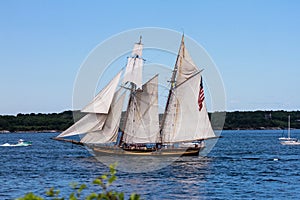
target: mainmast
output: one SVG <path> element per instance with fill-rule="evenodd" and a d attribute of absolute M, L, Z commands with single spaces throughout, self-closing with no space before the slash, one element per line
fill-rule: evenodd
<path fill-rule="evenodd" d="M 184 51 L 185 47 L 184 46 L 184 33 L 182 36 L 181 43 L 177 56 L 176 62 L 172 74 L 170 82 L 171 84 L 169 91 L 168 97 L 164 113 L 162 120 L 160 131 L 160 137 L 159 139 L 160 143 L 163 143 L 163 138 L 162 131 L 165 124 L 166 116 L 166 114 L 168 110 L 171 96 L 176 85 L 176 77 L 178 69 L 178 62 L 181 62 L 180 56 L 180 52 L 183 47 L 183 51 Z M 184 57 L 184 53 L 183 52 L 183 57 Z"/>
<path fill-rule="evenodd" d="M 288 115 L 288 137 L 290 140 L 290 115 Z"/>
<path fill-rule="evenodd" d="M 162 120 L 160 132 L 160 142 L 172 144 L 178 142 L 193 141 L 201 139 L 211 138 L 215 136 L 209 120 L 206 107 L 204 102 L 202 102 L 203 108 L 200 110 L 199 95 L 201 88 L 201 75 L 199 69 L 194 63 L 185 46 L 184 41 L 184 34 L 182 37 L 181 44 L 172 76 L 171 81 L 171 85 L 164 115 Z"/>

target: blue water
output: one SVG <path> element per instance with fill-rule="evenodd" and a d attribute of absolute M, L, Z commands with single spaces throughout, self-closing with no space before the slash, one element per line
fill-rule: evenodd
<path fill-rule="evenodd" d="M 284 146 L 280 144 L 277 138 L 281 136 L 282 131 L 267 130 L 263 131 L 246 131 L 222 131 L 222 137 L 207 157 L 188 157 L 180 158 L 175 162 L 162 169 L 153 172 L 143 173 L 135 173 L 117 172 L 118 180 L 114 183 L 113 188 L 126 193 L 137 192 L 145 199 L 267 199 L 300 199 L 300 164 L 299 160 L 300 146 Z M 64 196 L 72 191 L 69 185 L 72 182 L 89 183 L 99 175 L 107 171 L 107 167 L 96 160 L 83 147 L 57 141 L 49 140 L 57 133 L 45 133 L 41 134 L 28 133 L 24 134 L 0 134 L 0 144 L 7 143 L 15 143 L 21 138 L 28 141 L 32 141 L 33 145 L 29 147 L 0 147 L 0 199 L 13 199 L 21 196 L 30 191 L 43 196 L 46 189 L 52 187 L 59 188 Z M 300 130 L 292 130 L 292 136 L 300 138 Z"/>

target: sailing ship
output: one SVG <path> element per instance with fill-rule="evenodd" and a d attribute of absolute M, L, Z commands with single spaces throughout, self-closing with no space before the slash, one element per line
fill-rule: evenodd
<path fill-rule="evenodd" d="M 161 121 L 159 118 L 158 99 L 158 74 L 154 76 L 144 84 L 142 79 L 144 59 L 142 54 L 143 50 L 143 45 L 140 38 L 139 42 L 135 43 L 131 56 L 128 57 L 125 72 L 121 82 L 122 70 L 98 93 L 92 101 L 80 111 L 87 114 L 69 128 L 56 137 L 60 138 L 74 135 L 83 134 L 79 143 L 85 145 L 92 150 L 97 155 L 106 155 L 114 154 L 121 155 L 180 156 L 199 155 L 199 152 L 205 148 L 205 144 L 204 140 L 216 138 L 210 122 L 205 102 L 203 83 L 201 72 L 195 64 L 185 46 L 183 35 L 173 72 L 171 76 L 168 97 Z M 121 117 L 123 122 L 120 128 Z M 127 99 L 125 95 L 130 95 Z M 126 104 L 125 99 L 128 100 Z"/>
<path fill-rule="evenodd" d="M 291 138 L 290 131 L 290 114 L 288 117 L 288 127 L 287 134 L 288 132 L 288 137 L 285 137 L 283 136 L 277 139 L 285 141 L 296 140 L 296 138 Z"/>
<path fill-rule="evenodd" d="M 288 136 L 287 138 L 283 137 L 279 138 L 279 140 L 283 140 L 281 142 L 282 145 L 300 145 L 300 141 L 296 138 L 291 138 L 290 129 L 290 114 L 288 117 Z"/>

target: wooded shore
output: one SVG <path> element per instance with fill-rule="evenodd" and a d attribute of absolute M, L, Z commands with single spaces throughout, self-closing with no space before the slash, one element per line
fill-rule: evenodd
<path fill-rule="evenodd" d="M 74 112 L 70 111 L 65 111 L 60 113 L 51 113 L 47 114 L 37 113 L 26 114 L 8 115 L 0 115 L 0 133 L 19 132 L 60 132 L 66 129 L 74 123 L 74 117 L 75 121 L 81 118 L 83 114 L 77 111 Z M 225 123 L 223 129 L 226 130 L 251 129 L 287 129 L 287 119 L 289 114 L 291 117 L 291 128 L 300 129 L 300 111 L 284 111 L 244 111 L 226 112 Z M 218 129 L 221 127 L 212 127 Z M 208 114 L 211 116 L 211 113 Z"/>

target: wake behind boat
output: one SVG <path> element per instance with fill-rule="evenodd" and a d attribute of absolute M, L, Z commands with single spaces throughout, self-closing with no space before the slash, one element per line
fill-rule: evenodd
<path fill-rule="evenodd" d="M 160 155 L 172 155 L 176 156 L 185 155 L 198 155 L 200 151 L 205 148 L 204 140 L 216 138 L 209 119 L 204 98 L 204 92 L 201 72 L 193 61 L 186 48 L 184 42 L 184 35 L 181 42 L 174 69 L 171 76 L 168 97 L 162 119 L 159 121 L 158 104 L 158 74 L 154 76 L 144 84 L 142 76 L 144 60 L 142 56 L 143 45 L 140 38 L 139 42 L 135 44 L 131 55 L 128 59 L 121 86 L 119 84 L 122 72 L 118 73 L 90 103 L 80 111 L 87 114 L 65 131 L 60 134 L 58 138 L 82 134 L 84 134 L 80 141 L 88 147 L 93 150 L 95 154 L 138 155 Z M 126 94 L 129 96 L 126 108 L 123 126 L 119 128 L 121 117 Z"/>
<path fill-rule="evenodd" d="M 2 145 L 0 145 L 0 146 L 5 147 L 11 147 L 26 146 L 30 146 L 33 144 L 31 142 L 27 142 L 21 139 L 20 139 L 17 144 L 12 144 L 6 143 Z"/>

